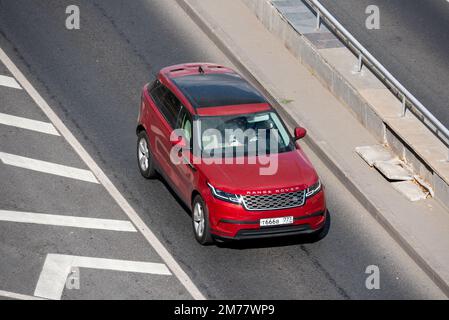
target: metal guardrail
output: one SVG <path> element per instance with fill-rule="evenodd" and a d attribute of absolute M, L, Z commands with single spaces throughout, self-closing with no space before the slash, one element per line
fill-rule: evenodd
<path fill-rule="evenodd" d="M 404 87 L 382 64 L 348 32 L 326 8 L 317 0 L 301 0 L 314 10 L 317 16 L 317 27 L 319 28 L 322 19 L 328 27 L 358 56 L 358 63 L 357 68 L 360 73 L 364 64 L 382 80 L 386 83 L 389 88 L 393 91 L 402 102 L 403 107 L 401 116 L 405 116 L 408 109 L 416 115 L 448 148 L 449 146 L 449 131 L 427 108 Z M 449 161 L 449 152 L 446 160 Z"/>

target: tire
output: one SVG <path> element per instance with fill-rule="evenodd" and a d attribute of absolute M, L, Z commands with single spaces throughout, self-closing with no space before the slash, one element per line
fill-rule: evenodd
<path fill-rule="evenodd" d="M 214 243 L 213 237 L 210 232 L 210 226 L 209 215 L 207 207 L 204 201 L 200 195 L 197 195 L 194 199 L 192 207 L 192 224 L 195 237 L 198 242 L 202 245 L 209 245 Z"/>
<path fill-rule="evenodd" d="M 330 215 L 328 211 L 326 211 L 326 221 L 324 225 L 321 229 L 310 235 L 311 241 L 312 242 L 318 242 L 322 240 L 328 235 L 330 228 L 331 223 L 331 219 Z"/>
<path fill-rule="evenodd" d="M 150 179 L 156 177 L 156 171 L 154 167 L 154 163 L 150 148 L 149 141 L 148 137 L 145 131 L 141 131 L 138 135 L 137 146 L 137 159 L 138 165 L 140 172 L 145 179 Z"/>

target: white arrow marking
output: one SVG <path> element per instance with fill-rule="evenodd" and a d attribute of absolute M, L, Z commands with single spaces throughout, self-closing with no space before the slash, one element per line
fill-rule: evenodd
<path fill-rule="evenodd" d="M 118 220 L 89 218 L 85 217 L 67 216 L 35 213 L 0 210 L 0 221 L 4 221 L 22 223 L 40 224 L 58 226 L 62 226 L 80 228 L 94 229 L 114 231 L 131 232 L 137 232 L 137 231 L 131 222 Z"/>
<path fill-rule="evenodd" d="M 20 128 L 48 134 L 52 135 L 59 136 L 59 134 L 53 125 L 50 123 L 34 120 L 29 119 L 21 117 L 14 116 L 2 113 L 0 113 L 0 124 L 17 127 Z"/>
<path fill-rule="evenodd" d="M 14 78 L 6 76 L 0 75 L 0 86 L 3 86 L 18 89 L 22 89 L 22 88 Z"/>
<path fill-rule="evenodd" d="M 71 167 L 43 161 L 19 156 L 0 152 L 0 159 L 4 164 L 23 168 L 31 170 L 65 177 L 84 181 L 94 183 L 99 183 L 91 171 Z"/>
<path fill-rule="evenodd" d="M 60 300 L 68 277 L 73 267 L 129 272 L 164 275 L 171 275 L 171 273 L 165 264 L 158 263 L 140 262 L 120 260 L 74 256 L 55 254 L 49 254 L 48 253 L 34 293 L 35 296 L 54 300 Z"/>

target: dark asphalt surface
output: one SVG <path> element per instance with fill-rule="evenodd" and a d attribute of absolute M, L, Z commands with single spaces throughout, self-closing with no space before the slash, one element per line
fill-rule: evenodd
<path fill-rule="evenodd" d="M 322 3 L 390 72 L 449 129 L 449 61 L 449 3 L 445 0 L 321 0 Z M 377 5 L 380 10 L 380 30 L 368 30 L 365 26 L 366 15 L 365 10 L 368 5 Z"/>
<path fill-rule="evenodd" d="M 190 61 L 209 61 L 231 65 L 222 54 L 172 0 L 142 0 L 74 1 L 56 0 L 38 1 L 16 0 L 0 0 L 0 45 L 20 68 L 102 168 L 205 295 L 209 298 L 234 299 L 320 299 L 324 298 L 347 299 L 390 299 L 443 298 L 442 294 L 428 278 L 314 155 L 305 147 L 327 187 L 327 193 L 332 219 L 332 227 L 329 236 L 321 243 L 309 244 L 300 239 L 225 246 L 200 247 L 193 238 L 189 214 L 176 200 L 163 182 L 143 180 L 138 171 L 135 156 L 135 128 L 141 88 L 163 66 Z M 81 31 L 69 31 L 65 29 L 65 7 L 77 3 L 81 10 Z M 381 272 L 381 290 L 370 291 L 365 288 L 365 268 L 370 265 L 378 265 Z"/>

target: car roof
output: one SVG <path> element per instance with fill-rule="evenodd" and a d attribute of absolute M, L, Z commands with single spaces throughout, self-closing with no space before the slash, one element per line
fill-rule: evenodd
<path fill-rule="evenodd" d="M 228 107 L 227 113 L 235 109 L 237 113 L 239 108 L 251 109 L 251 106 L 257 106 L 256 109 L 260 109 L 260 104 L 268 105 L 267 101 L 264 96 L 247 81 L 231 69 L 216 64 L 198 63 L 193 63 L 164 68 L 161 72 L 162 76 L 167 78 L 169 81 L 181 94 L 189 103 L 195 113 L 201 113 L 199 109 L 210 108 L 214 108 L 220 114 L 219 110 L 223 110 L 223 107 Z"/>

